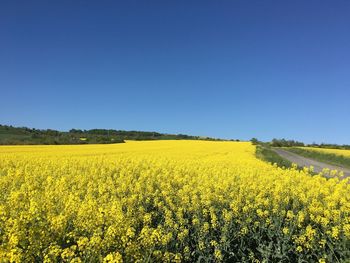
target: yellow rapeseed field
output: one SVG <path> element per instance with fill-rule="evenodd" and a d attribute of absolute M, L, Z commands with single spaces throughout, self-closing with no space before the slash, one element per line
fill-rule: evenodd
<path fill-rule="evenodd" d="M 325 153 L 332 154 L 341 155 L 345 157 L 350 157 L 350 150 L 340 149 L 331 149 L 325 148 L 307 147 L 300 147 L 301 149 L 308 150 L 316 151 L 321 153 Z"/>
<path fill-rule="evenodd" d="M 350 185 L 347 180 L 327 179 L 320 176 L 311 176 L 307 169 L 301 171 L 294 169 L 285 170 L 255 158 L 255 146 L 245 142 L 172 141 L 149 141 L 110 145 L 53 146 L 0 146 L 0 262 L 191 262 L 195 261 L 206 262 L 224 261 L 239 262 L 336 262 L 350 258 Z"/>

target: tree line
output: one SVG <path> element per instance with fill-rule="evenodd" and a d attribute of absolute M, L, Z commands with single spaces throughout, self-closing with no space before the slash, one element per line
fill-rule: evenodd
<path fill-rule="evenodd" d="M 76 129 L 72 129 L 68 131 L 61 131 L 50 129 L 39 129 L 24 127 L 14 127 L 10 125 L 0 125 L 0 145 L 39 144 L 99 144 L 122 143 L 126 140 L 221 140 L 213 138 L 197 136 L 193 136 L 182 134 L 167 134 L 155 132 L 141 131 L 131 131 L 108 129 L 92 129 L 88 130 Z"/>

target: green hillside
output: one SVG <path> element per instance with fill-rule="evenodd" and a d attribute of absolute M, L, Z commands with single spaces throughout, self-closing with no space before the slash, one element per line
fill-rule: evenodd
<path fill-rule="evenodd" d="M 99 144 L 118 143 L 122 143 L 126 140 L 176 140 L 180 139 L 182 140 L 186 139 L 195 140 L 219 140 L 213 138 L 196 136 L 192 136 L 181 134 L 165 134 L 156 132 L 138 131 L 130 131 L 107 129 L 93 129 L 89 130 L 73 129 L 69 131 L 61 131 L 49 129 L 39 129 L 23 127 L 15 127 L 7 125 L 0 125 L 0 145 L 13 145 L 52 144 Z"/>

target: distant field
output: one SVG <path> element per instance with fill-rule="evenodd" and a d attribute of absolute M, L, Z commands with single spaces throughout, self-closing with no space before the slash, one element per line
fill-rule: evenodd
<path fill-rule="evenodd" d="M 311 147 L 291 147 L 285 149 L 288 150 L 305 157 L 309 158 L 322 162 L 345 167 L 350 168 L 350 150 L 334 149 L 319 148 Z"/>
<path fill-rule="evenodd" d="M 326 179 L 320 176 L 311 176 L 307 170 L 284 169 L 255 158 L 256 146 L 246 142 L 227 142 L 170 140 L 172 141 L 128 141 L 124 144 L 92 145 L 0 146 L 0 257 L 3 262 L 204 262 L 336 262 L 350 258 L 350 188 L 346 180 Z M 275 159 L 271 152 L 264 155 Z"/>
<path fill-rule="evenodd" d="M 303 149 L 310 150 L 318 152 L 323 153 L 333 154 L 341 156 L 348 157 L 350 158 L 350 150 L 338 149 L 319 148 L 314 147 L 300 147 Z"/>

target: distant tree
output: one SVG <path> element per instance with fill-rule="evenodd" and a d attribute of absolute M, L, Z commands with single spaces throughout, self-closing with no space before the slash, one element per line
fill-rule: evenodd
<path fill-rule="evenodd" d="M 83 133 L 83 131 L 79 129 L 73 129 L 69 130 L 69 133 Z"/>
<path fill-rule="evenodd" d="M 304 143 L 293 140 L 279 139 L 275 139 L 275 138 L 271 141 L 270 145 L 273 147 L 296 147 L 305 146 Z"/>
<path fill-rule="evenodd" d="M 253 138 L 250 140 L 253 145 L 255 145 L 259 144 L 259 140 L 257 138 Z"/>

